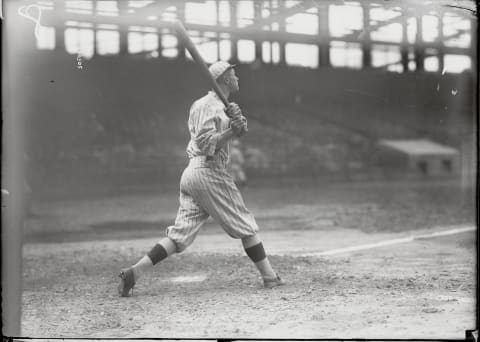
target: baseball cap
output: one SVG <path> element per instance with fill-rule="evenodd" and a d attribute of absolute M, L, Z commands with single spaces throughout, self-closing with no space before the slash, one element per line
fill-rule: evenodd
<path fill-rule="evenodd" d="M 223 61 L 218 61 L 209 66 L 209 70 L 211 74 L 215 80 L 225 72 L 230 69 L 236 66 L 234 65 L 232 65 L 227 62 Z"/>

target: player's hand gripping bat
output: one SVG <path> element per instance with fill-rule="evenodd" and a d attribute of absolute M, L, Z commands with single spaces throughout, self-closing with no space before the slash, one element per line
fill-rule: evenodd
<path fill-rule="evenodd" d="M 207 79 L 215 92 L 221 100 L 226 107 L 230 106 L 228 100 L 225 96 L 215 80 L 210 73 L 208 68 L 205 62 L 202 57 L 199 53 L 196 47 L 191 40 L 184 26 L 181 21 L 177 20 L 175 23 L 175 27 L 178 33 L 180 39 L 183 44 L 199 67 L 202 73 Z M 245 133 L 247 130 L 245 128 Z"/>

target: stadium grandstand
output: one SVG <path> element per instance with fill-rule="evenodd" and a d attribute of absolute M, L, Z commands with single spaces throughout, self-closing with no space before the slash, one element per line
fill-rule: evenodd
<path fill-rule="evenodd" d="M 22 117 L 25 137 L 24 147 L 29 185 L 40 192 L 74 186 L 137 185 L 176 180 L 186 163 L 185 146 L 189 139 L 186 124 L 190 104 L 209 89 L 198 68 L 177 37 L 172 25 L 174 20 L 181 20 L 207 63 L 222 59 L 236 64 L 242 90 L 232 98 L 241 105 L 249 121 L 250 132 L 243 142 L 247 171 L 252 181 L 276 177 L 308 177 L 314 179 L 379 179 L 406 174 L 400 165 L 384 154 L 406 153 L 407 159 L 419 149 L 417 142 L 428 141 L 425 158 L 429 158 L 443 147 L 456 151 L 455 167 L 441 155 L 446 176 L 473 179 L 476 129 L 477 41 L 476 4 L 472 1 L 421 0 L 363 1 L 316 0 L 295 1 L 285 0 L 126 1 L 121 0 L 41 0 L 35 1 L 6 1 L 7 32 L 12 39 L 6 43 L 11 53 L 6 65 L 11 71 L 10 87 L 15 100 L 14 111 Z M 405 161 L 409 176 L 428 176 L 426 161 L 412 165 Z M 397 149 L 395 143 L 381 145 L 382 141 L 411 141 L 410 150 Z"/>

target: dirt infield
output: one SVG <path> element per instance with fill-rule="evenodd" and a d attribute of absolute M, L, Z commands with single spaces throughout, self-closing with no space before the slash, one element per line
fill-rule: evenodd
<path fill-rule="evenodd" d="M 247 258 L 239 253 L 223 253 L 189 252 L 175 256 L 162 264 L 138 283 L 132 298 L 117 298 L 115 270 L 130 263 L 151 244 L 149 240 L 138 240 L 128 248 L 123 242 L 114 241 L 44 245 L 26 245 L 25 250 L 25 279 L 23 332 L 26 336 L 45 337 L 155 337 L 200 338 L 225 337 L 248 338 L 258 337 L 271 338 L 463 338 L 465 329 L 472 329 L 475 323 L 474 238 L 473 233 L 465 233 L 452 238 L 441 238 L 327 258 L 272 256 L 272 262 L 288 282 L 288 286 L 271 290 L 263 290 L 256 272 Z"/>
<path fill-rule="evenodd" d="M 279 190 L 252 192 L 245 194 L 263 227 L 262 236 L 274 266 L 288 283 L 285 287 L 268 290 L 263 289 L 255 269 L 243 252 L 239 241 L 230 239 L 214 225 L 210 225 L 187 251 L 163 262 L 136 284 L 133 298 L 119 298 L 116 293 L 117 273 L 120 268 L 132 263 L 147 251 L 161 234 L 148 228 L 135 232 L 108 230 L 100 235 L 91 225 L 104 223 L 112 227 L 125 220 L 158 222 L 167 219 L 176 203 L 170 195 L 160 198 L 146 197 L 110 198 L 43 203 L 37 207 L 40 216 L 30 219 L 26 230 L 30 240 L 24 247 L 24 281 L 22 335 L 30 337 L 83 337 L 246 338 L 441 338 L 464 339 L 466 329 L 475 328 L 476 231 L 326 257 L 301 257 L 301 253 L 325 250 L 379 241 L 438 230 L 438 222 L 457 224 L 472 224 L 473 214 L 455 195 L 435 201 L 425 198 L 437 198 L 442 189 L 396 189 L 396 200 L 388 203 L 380 198 L 392 191 L 392 187 L 353 193 L 358 197 L 327 189 L 321 194 L 310 189 L 290 190 L 292 196 L 280 197 Z M 62 243 L 44 241 L 31 233 L 50 230 L 52 241 L 70 241 Z M 387 226 L 384 221 L 388 216 L 401 217 Z M 156 210 L 152 203 L 166 205 Z M 366 222 L 376 222 L 368 229 Z M 356 224 L 347 224 L 361 217 Z"/>

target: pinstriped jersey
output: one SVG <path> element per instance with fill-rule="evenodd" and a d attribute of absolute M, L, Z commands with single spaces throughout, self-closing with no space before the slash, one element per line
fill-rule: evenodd
<path fill-rule="evenodd" d="M 229 128 L 229 119 L 224 111 L 225 107 L 219 97 L 211 90 L 208 94 L 194 102 L 190 110 L 188 122 L 188 126 L 190 134 L 190 140 L 187 147 L 187 154 L 189 158 L 200 156 L 219 156 L 223 162 L 227 162 L 229 155 L 229 143 L 225 144 L 216 154 L 215 151 L 217 146 L 218 134 Z"/>

